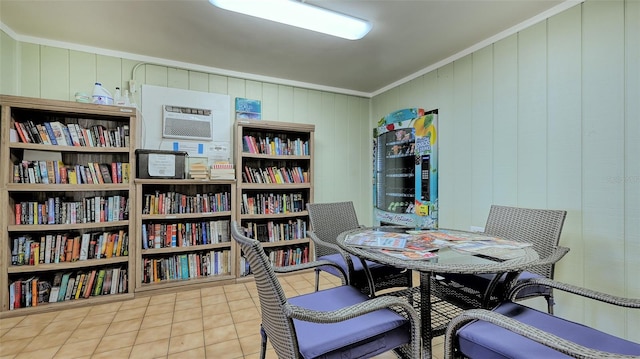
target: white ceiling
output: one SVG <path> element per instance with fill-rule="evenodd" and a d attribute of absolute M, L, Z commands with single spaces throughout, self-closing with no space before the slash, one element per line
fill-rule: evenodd
<path fill-rule="evenodd" d="M 361 40 L 350 41 L 266 21 L 218 9 L 205 0 L 66 0 L 48 1 L 26 0 L 0 0 L 0 20 L 19 40 L 42 43 L 52 40 L 154 58 L 199 65 L 205 68 L 220 69 L 365 94 L 370 94 L 484 41 L 517 25 L 535 18 L 561 4 L 565 0 L 427 0 L 419 1 L 344 0 L 307 1 L 309 3 L 369 20 L 373 25 L 371 32 Z"/>

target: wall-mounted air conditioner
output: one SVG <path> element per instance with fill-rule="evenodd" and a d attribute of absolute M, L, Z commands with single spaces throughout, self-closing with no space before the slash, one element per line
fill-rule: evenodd
<path fill-rule="evenodd" d="M 204 109 L 167 105 L 163 105 L 163 130 L 162 134 L 163 138 L 173 138 L 191 140 L 213 140 L 213 118 L 212 111 L 208 109 Z"/>

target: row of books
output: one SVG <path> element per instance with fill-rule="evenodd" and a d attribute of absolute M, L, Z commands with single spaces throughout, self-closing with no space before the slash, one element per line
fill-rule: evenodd
<path fill-rule="evenodd" d="M 307 246 L 302 247 L 298 246 L 281 249 L 271 250 L 268 254 L 269 259 L 273 266 L 282 267 L 299 264 L 306 263 L 309 261 L 309 247 Z M 240 259 L 239 276 L 247 276 L 253 273 L 252 272 L 249 263 L 243 255 Z"/>
<path fill-rule="evenodd" d="M 9 285 L 10 303 L 10 310 L 26 307 L 35 307 L 43 304 L 88 298 L 96 296 L 123 293 L 127 293 L 128 283 L 127 270 L 116 267 L 77 271 L 75 274 L 68 272 L 59 272 L 55 274 L 52 281 L 35 277 L 24 280 L 20 279 L 14 281 Z"/>
<path fill-rule="evenodd" d="M 100 184 L 123 183 L 129 183 L 130 179 L 130 168 L 129 163 L 116 162 L 108 163 L 97 163 L 91 162 L 86 165 L 65 166 L 62 161 L 22 161 L 21 164 L 14 164 L 13 183 L 32 183 L 55 184 Z"/>
<path fill-rule="evenodd" d="M 52 234 L 42 235 L 39 239 L 26 235 L 13 238 L 13 244 L 11 254 L 11 265 L 33 265 L 90 260 L 128 255 L 129 237 L 125 230 L 114 231 L 84 233 L 80 235 L 66 234 Z"/>
<path fill-rule="evenodd" d="M 258 193 L 254 196 L 250 196 L 246 193 L 242 193 L 241 214 L 281 214 L 297 212 L 301 212 L 305 210 L 305 204 L 304 195 L 301 193 Z"/>
<path fill-rule="evenodd" d="M 146 223 L 142 225 L 142 249 L 182 247 L 219 243 L 230 242 L 230 223 L 227 219 L 217 221 L 193 222 L 169 223 Z"/>
<path fill-rule="evenodd" d="M 255 154 L 282 155 L 297 155 L 301 156 L 310 154 L 309 146 L 309 142 L 299 139 L 301 138 L 290 139 L 282 134 L 280 134 L 274 137 L 267 136 L 263 139 L 261 135 L 257 137 L 250 135 L 245 135 L 243 138 L 243 152 Z"/>
<path fill-rule="evenodd" d="M 30 143 L 50 145 L 71 146 L 102 147 L 128 147 L 130 139 L 129 125 L 125 125 L 119 126 L 113 129 L 108 129 L 102 125 L 96 125 L 85 128 L 76 123 L 62 123 L 59 121 L 36 123 L 30 120 L 22 122 L 15 122 L 14 126 L 22 143 Z"/>
<path fill-rule="evenodd" d="M 180 280 L 191 279 L 210 276 L 228 274 L 231 272 L 231 252 L 228 250 L 204 252 L 174 255 L 161 258 L 144 258 L 142 267 L 143 273 L 142 283 L 153 283 L 168 280 Z"/>
<path fill-rule="evenodd" d="M 45 201 L 41 203 L 33 201 L 24 201 L 15 204 L 15 224 L 20 225 L 51 224 L 99 223 L 127 220 L 129 211 L 129 198 L 118 195 L 113 196 L 97 196 L 80 199 L 80 201 L 70 200 L 60 197 L 50 197 Z"/>
<path fill-rule="evenodd" d="M 257 168 L 245 166 L 242 175 L 243 183 L 264 183 L 273 184 L 296 183 L 309 183 L 308 172 L 298 166 L 289 168 L 285 167 L 268 166 L 264 168 Z"/>
<path fill-rule="evenodd" d="M 199 193 L 194 195 L 190 195 L 173 192 L 161 192 L 157 191 L 152 194 L 144 194 L 144 201 L 143 214 L 171 214 L 194 213 L 203 213 L 229 211 L 231 210 L 231 196 L 229 192 L 211 193 Z"/>
<path fill-rule="evenodd" d="M 246 236 L 250 238 L 256 239 L 262 242 L 274 242 L 298 239 L 302 239 L 307 237 L 307 222 L 302 219 L 291 219 L 285 222 L 277 223 L 273 221 L 269 221 L 265 223 L 247 222 L 245 224 L 244 231 Z"/>

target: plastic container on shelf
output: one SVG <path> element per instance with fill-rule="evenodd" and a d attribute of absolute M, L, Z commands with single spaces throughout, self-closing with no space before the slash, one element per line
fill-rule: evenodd
<path fill-rule="evenodd" d="M 98 82 L 96 82 L 94 88 L 92 96 L 92 100 L 94 104 L 114 105 L 114 99 L 110 92 L 105 88 Z"/>

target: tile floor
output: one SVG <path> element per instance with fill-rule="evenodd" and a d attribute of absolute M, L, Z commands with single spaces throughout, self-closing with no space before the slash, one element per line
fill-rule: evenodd
<path fill-rule="evenodd" d="M 239 284 L 218 286 L 138 298 L 131 300 L 54 312 L 0 319 L 0 359 L 15 358 L 211 358 L 217 359 L 234 358 L 259 358 L 260 342 L 259 328 L 260 318 L 258 299 L 254 282 L 249 281 Z M 287 297 L 314 291 L 314 276 L 313 272 L 281 277 L 281 282 Z M 442 338 L 435 338 L 434 359 L 442 358 L 443 347 Z M 340 284 L 335 278 L 327 275 L 320 280 L 324 287 Z M 386 353 L 377 359 L 395 358 L 392 353 Z M 266 358 L 276 358 L 275 352 L 270 348 Z"/>

